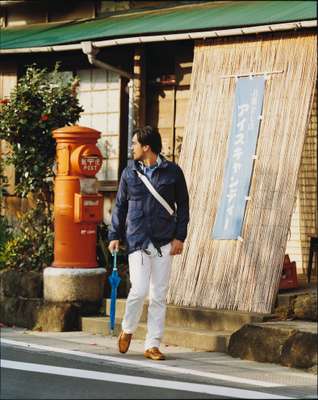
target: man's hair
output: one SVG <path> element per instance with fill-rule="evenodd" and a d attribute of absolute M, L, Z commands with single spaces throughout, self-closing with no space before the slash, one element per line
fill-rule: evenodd
<path fill-rule="evenodd" d="M 146 126 L 142 128 L 138 128 L 134 129 L 133 134 L 134 136 L 136 133 L 138 142 L 142 145 L 149 145 L 151 149 L 155 154 L 159 154 L 161 152 L 162 148 L 162 142 L 160 134 L 158 130 L 149 125 Z"/>

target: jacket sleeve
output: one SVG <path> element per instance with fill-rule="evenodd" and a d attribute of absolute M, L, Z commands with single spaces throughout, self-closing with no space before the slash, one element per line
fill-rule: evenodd
<path fill-rule="evenodd" d="M 108 241 L 115 240 L 124 240 L 125 236 L 125 231 L 126 219 L 128 208 L 128 195 L 127 188 L 126 173 L 125 175 L 126 170 L 124 170 L 121 177 L 119 186 L 116 198 L 115 206 L 112 213 L 111 224 L 108 233 Z"/>
<path fill-rule="evenodd" d="M 187 227 L 189 220 L 189 198 L 188 191 L 185 179 L 183 172 L 179 166 L 177 171 L 176 192 L 177 216 L 177 220 L 176 233 L 175 238 L 183 242 L 186 238 L 187 234 Z"/>

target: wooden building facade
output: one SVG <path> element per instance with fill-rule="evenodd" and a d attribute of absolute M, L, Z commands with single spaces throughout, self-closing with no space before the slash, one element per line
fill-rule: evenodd
<path fill-rule="evenodd" d="M 96 57 L 101 61 L 133 75 L 133 126 L 149 124 L 158 127 L 163 139 L 163 154 L 169 159 L 179 163 L 186 170 L 192 204 L 197 204 L 193 214 L 208 203 L 208 197 L 213 198 L 215 189 L 207 182 L 205 194 L 198 204 L 195 199 L 199 177 L 192 168 L 194 163 L 209 165 L 212 178 L 216 172 L 221 180 L 222 168 L 219 164 L 215 169 L 206 161 L 210 157 L 226 157 L 226 153 L 213 154 L 213 147 L 218 148 L 218 135 L 210 143 L 211 126 L 216 123 L 211 117 L 214 113 L 213 104 L 208 106 L 214 98 L 216 108 L 223 100 L 211 90 L 212 75 L 206 72 L 205 79 L 198 71 L 198 49 L 210 46 L 212 56 L 208 60 L 207 71 L 213 71 L 213 63 L 217 64 L 212 52 L 219 47 L 220 54 L 227 52 L 231 43 L 231 52 L 238 54 L 242 44 L 256 43 L 255 53 L 248 53 L 252 60 L 249 65 L 244 63 L 244 57 L 234 72 L 241 72 L 244 65 L 253 68 L 266 43 L 313 35 L 314 42 L 317 19 L 314 2 L 295 2 L 288 7 L 280 2 L 266 2 L 266 7 L 245 1 L 240 2 L 239 7 L 231 7 L 237 2 L 174 2 L 94 1 L 70 2 L 67 11 L 50 6 L 31 13 L 31 6 L 26 9 L 25 2 L 2 9 L 3 40 L 0 44 L 0 98 L 7 97 L 28 64 L 35 62 L 40 66 L 52 68 L 56 61 L 60 61 L 63 73 L 76 75 L 80 77 L 79 100 L 84 109 L 79 124 L 101 130 L 100 148 L 104 157 L 103 168 L 98 175 L 100 191 L 104 193 L 104 222 L 108 225 L 121 172 L 128 160 L 129 100 L 128 79 L 113 71 L 102 69 L 90 64 L 82 49 L 82 41 L 91 41 L 99 51 Z M 307 270 L 310 237 L 317 236 L 317 85 L 311 81 L 312 92 L 308 106 L 308 114 L 300 116 L 304 123 L 303 141 L 298 142 L 299 164 L 293 172 L 299 178 L 286 198 L 281 198 L 282 206 L 291 210 L 284 238 L 279 242 L 284 248 L 279 250 L 274 262 L 277 272 L 268 282 L 276 291 L 283 254 L 288 253 L 291 259 L 296 261 L 298 274 L 304 276 Z M 196 224 L 202 226 L 208 218 L 212 230 L 213 215 L 204 215 L 202 210 L 201 221 L 192 217 L 186 252 L 176 260 L 169 299 L 172 303 L 213 307 L 223 307 L 222 302 L 212 300 L 206 304 L 194 299 L 194 294 L 187 300 L 186 288 L 172 294 L 173 287 L 180 286 L 178 273 L 187 266 L 190 281 L 195 283 L 194 291 L 199 290 L 198 280 L 207 278 L 208 270 L 213 270 L 216 255 L 212 249 L 219 246 L 208 238 L 196 237 Z M 6 204 L 8 214 L 28 205 L 14 196 L 14 171 L 10 168 L 7 172 L 10 182 Z M 231 113 L 220 109 L 225 127 L 229 129 Z M 197 269 L 197 279 L 191 275 L 203 259 L 202 251 L 207 255 L 206 267 Z M 198 109 L 193 108 L 203 92 L 207 96 Z M 203 153 L 197 153 L 200 143 L 209 143 Z M 233 100 L 233 90 L 226 93 L 230 105 Z M 227 258 L 225 254 L 218 260 L 224 267 Z M 8 151 L 6 144 L 2 143 L 2 155 Z M 44 32 L 48 23 L 51 28 L 51 35 Z M 229 308 L 245 308 L 230 302 Z M 226 71 L 226 65 L 219 65 L 223 75 Z M 189 252 L 197 254 L 195 259 L 188 258 Z M 214 285 L 205 287 L 208 292 L 214 291 Z M 279 116 L 280 125 L 284 123 L 284 114 Z M 270 297 L 267 302 L 266 311 L 273 301 Z M 317 270 L 317 259 L 315 259 L 313 276 Z M 197 126 L 192 124 L 196 117 L 200 119 Z M 297 48 L 290 42 L 291 53 Z M 206 127 L 200 131 L 199 124 Z M 83 30 L 76 30 L 76 24 Z M 203 86 L 198 89 L 198 81 Z M 278 246 L 273 242 L 273 250 Z M 250 304 L 246 309 L 253 310 Z M 200 243 L 199 249 L 194 245 Z"/>

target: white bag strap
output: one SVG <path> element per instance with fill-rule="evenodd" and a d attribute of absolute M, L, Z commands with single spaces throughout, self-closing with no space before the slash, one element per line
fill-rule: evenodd
<path fill-rule="evenodd" d="M 142 181 L 151 193 L 156 199 L 167 211 L 171 216 L 174 214 L 174 211 L 167 202 L 156 190 L 152 185 L 145 175 L 141 174 L 138 170 L 137 172 L 138 176 Z"/>

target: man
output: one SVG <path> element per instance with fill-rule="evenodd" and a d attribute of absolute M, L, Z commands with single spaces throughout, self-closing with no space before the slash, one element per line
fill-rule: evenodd
<path fill-rule="evenodd" d="M 147 334 L 145 342 L 145 357 L 154 360 L 162 360 L 166 358 L 159 350 L 160 342 L 163 335 L 166 307 L 166 298 L 171 270 L 172 256 L 181 254 L 183 249 L 183 243 L 187 235 L 187 227 L 189 219 L 189 201 L 187 188 L 184 176 L 180 167 L 164 158 L 160 153 L 162 148 L 161 138 L 159 132 L 150 126 L 134 130 L 132 141 L 132 151 L 133 161 L 129 162 L 122 174 L 114 208 L 112 215 L 112 225 L 109 232 L 109 249 L 111 253 L 118 250 L 120 240 L 127 239 L 129 268 L 131 287 L 127 298 L 125 314 L 122 323 L 122 330 L 118 342 L 120 352 L 124 354 L 128 350 L 132 336 L 138 325 L 142 310 L 145 297 L 149 295 Z M 172 215 L 167 210 L 150 191 L 138 174 L 146 176 L 156 190 L 170 206 Z"/>

